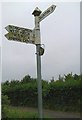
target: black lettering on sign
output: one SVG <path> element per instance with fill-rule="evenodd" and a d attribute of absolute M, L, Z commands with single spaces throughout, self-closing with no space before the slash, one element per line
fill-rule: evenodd
<path fill-rule="evenodd" d="M 49 8 L 48 10 L 43 13 L 40 18 L 43 18 L 48 15 L 51 11 Z"/>

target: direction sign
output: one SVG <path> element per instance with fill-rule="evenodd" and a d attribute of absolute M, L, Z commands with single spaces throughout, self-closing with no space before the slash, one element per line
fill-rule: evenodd
<path fill-rule="evenodd" d="M 35 37 L 34 30 L 23 28 L 15 26 L 9 25 L 6 27 L 5 28 L 8 32 L 5 36 L 8 40 L 12 40 L 21 42 L 30 43 L 34 44 L 35 42 Z"/>
<path fill-rule="evenodd" d="M 49 15 L 55 10 L 56 7 L 57 6 L 53 5 L 51 6 L 40 15 L 39 21 L 41 21 Z"/>

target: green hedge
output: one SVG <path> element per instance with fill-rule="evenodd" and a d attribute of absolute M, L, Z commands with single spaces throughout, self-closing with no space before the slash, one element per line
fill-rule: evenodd
<path fill-rule="evenodd" d="M 82 100 L 81 96 L 80 95 L 80 89 L 81 91 L 80 82 L 81 82 L 80 75 L 75 75 L 67 74 L 69 75 L 65 76 L 64 80 L 51 81 L 49 84 L 47 81 L 42 80 L 42 86 L 43 102 L 43 107 L 45 108 L 57 110 L 72 111 L 80 111 L 80 100 Z M 23 80 L 19 81 L 14 81 L 14 80 L 10 82 L 6 81 L 6 82 L 2 84 L 2 91 L 3 95 L 7 95 L 9 98 L 11 102 L 11 105 L 16 106 L 26 106 L 37 107 L 38 105 L 38 98 L 37 87 L 37 83 L 36 79 L 34 79 L 30 77 L 26 76 Z"/>

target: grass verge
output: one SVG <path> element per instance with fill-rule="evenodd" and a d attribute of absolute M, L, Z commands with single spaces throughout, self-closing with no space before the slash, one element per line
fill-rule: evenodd
<path fill-rule="evenodd" d="M 8 109 L 7 118 L 38 118 L 38 113 L 34 112 L 29 112 L 27 108 L 27 110 L 23 108 L 19 107 L 15 107 L 9 106 Z"/>

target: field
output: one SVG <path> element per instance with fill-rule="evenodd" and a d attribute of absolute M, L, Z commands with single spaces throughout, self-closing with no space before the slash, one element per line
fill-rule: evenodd
<path fill-rule="evenodd" d="M 36 108 L 31 108 L 27 107 L 29 108 L 25 107 L 13 107 L 9 106 L 7 110 L 8 112 L 7 113 L 7 117 L 10 118 L 38 118 L 38 112 Z M 53 111 L 49 110 L 45 110 L 43 111 L 45 115 L 44 114 L 44 118 L 46 118 L 46 119 L 47 120 L 47 118 L 76 118 L 80 118 L 80 113 L 75 113 L 67 112 Z"/>

